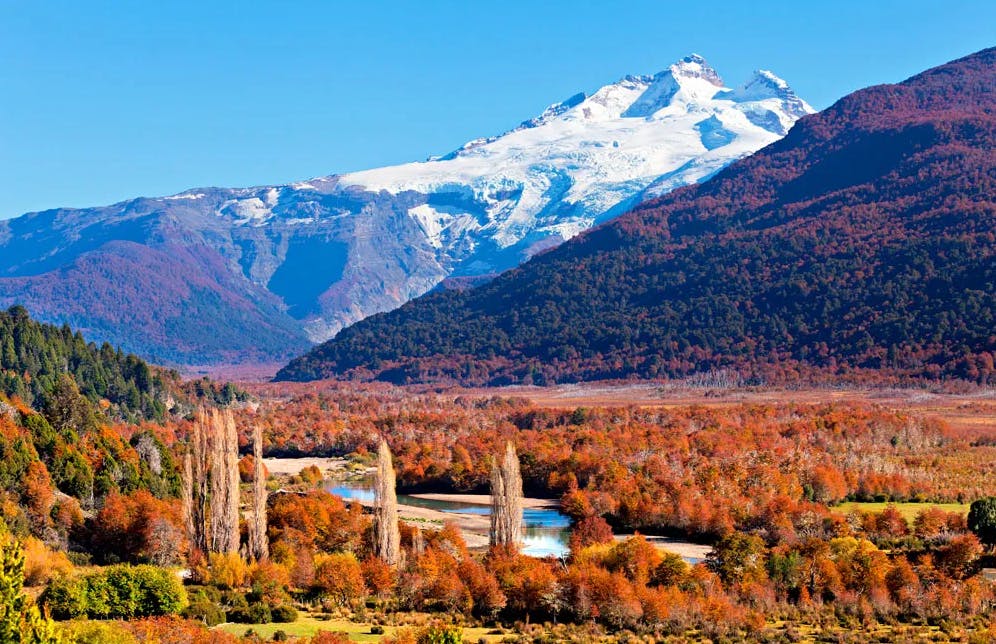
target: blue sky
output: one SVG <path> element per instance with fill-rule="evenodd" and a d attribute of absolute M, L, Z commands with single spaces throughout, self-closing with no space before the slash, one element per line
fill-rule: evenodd
<path fill-rule="evenodd" d="M 243 186 L 283 182 L 413 160 L 449 151 L 470 138 L 498 133 L 578 91 L 590 91 L 629 73 L 655 73 L 689 52 L 701 53 L 732 86 L 758 67 L 774 70 L 818 109 L 865 85 L 898 81 L 918 71 L 996 44 L 996 2 L 894 0 L 762 2 L 670 1 L 586 2 L 582 0 L 538 2 L 208 2 L 33 2 L 0 0 L 0 197 L 0 218 L 51 207 L 101 205 L 140 195 L 164 195 L 203 185 Z"/>

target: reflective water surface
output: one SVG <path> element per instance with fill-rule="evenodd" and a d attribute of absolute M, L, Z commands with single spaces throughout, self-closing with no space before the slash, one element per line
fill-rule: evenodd
<path fill-rule="evenodd" d="M 531 556 L 540 557 L 551 556 L 559 557 L 567 555 L 570 523 L 569 518 L 558 510 L 550 508 L 527 508 L 523 510 L 524 530 L 524 542 L 523 553 Z M 425 499 L 404 495 L 398 495 L 398 504 L 437 510 L 443 512 L 458 514 L 490 515 L 490 507 L 477 504 Z M 371 502 L 375 499 L 375 492 L 368 482 L 337 482 L 327 488 L 330 492 L 348 500 Z"/>

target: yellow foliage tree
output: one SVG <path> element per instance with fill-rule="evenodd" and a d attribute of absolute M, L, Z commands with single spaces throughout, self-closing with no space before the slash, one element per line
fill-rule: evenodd
<path fill-rule="evenodd" d="M 11 540 L 0 545 L 0 642 L 15 644 L 66 644 L 66 640 L 61 634 L 53 621 L 42 616 L 39 610 L 23 591 L 24 571 L 24 554 L 19 544 Z"/>

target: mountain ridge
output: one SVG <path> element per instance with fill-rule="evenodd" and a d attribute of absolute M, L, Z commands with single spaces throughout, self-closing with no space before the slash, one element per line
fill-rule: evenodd
<path fill-rule="evenodd" d="M 237 189 L 199 188 L 160 198 L 137 198 L 102 207 L 43 211 L 0 222 L 0 306 L 23 304 L 44 322 L 68 323 L 99 341 L 110 341 L 155 361 L 173 364 L 213 364 L 285 361 L 367 315 L 392 309 L 452 278 L 465 282 L 500 273 L 647 198 L 708 176 L 732 161 L 780 138 L 807 106 L 779 79 L 777 91 L 739 97 L 700 56 L 689 56 L 654 76 L 627 77 L 588 95 L 580 93 L 499 136 L 472 140 L 454 152 L 434 160 L 316 178 L 290 184 Z M 673 84 L 664 95 L 653 88 L 667 77 Z M 622 116 L 643 97 L 638 116 Z"/>
<path fill-rule="evenodd" d="M 476 385 L 645 377 L 679 377 L 700 371 L 726 368 L 785 379 L 809 370 L 888 370 L 916 377 L 956 376 L 991 381 L 996 338 L 991 332 L 996 301 L 993 231 L 996 227 L 996 145 L 996 48 L 924 72 L 896 85 L 881 85 L 854 92 L 821 113 L 800 119 L 787 137 L 724 169 L 702 184 L 681 188 L 587 232 L 474 290 L 436 293 L 356 325 L 286 366 L 277 378 L 298 380 L 332 376 L 411 382 L 442 381 Z"/>

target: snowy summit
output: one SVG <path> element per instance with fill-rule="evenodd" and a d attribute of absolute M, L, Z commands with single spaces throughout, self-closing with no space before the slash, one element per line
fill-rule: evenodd
<path fill-rule="evenodd" d="M 436 247 L 450 245 L 469 234 L 490 237 L 502 249 L 529 239 L 555 235 L 564 240 L 638 201 L 708 177 L 727 164 L 781 138 L 798 118 L 814 111 L 779 78 L 768 71 L 757 71 L 743 86 L 731 90 L 701 56 L 690 55 L 654 76 L 628 76 L 589 95 L 580 94 L 550 107 L 539 116 L 500 136 L 473 141 L 439 159 L 342 175 L 337 182 L 374 191 L 434 193 L 459 191 L 465 193 L 478 208 L 422 207 L 413 212 Z"/>
<path fill-rule="evenodd" d="M 136 199 L 101 208 L 48 211 L 0 223 L 0 272 L 25 278 L 5 285 L 8 300 L 28 304 L 33 312 L 89 330 L 120 329 L 110 338 L 132 350 L 171 361 L 208 362 L 223 354 L 242 356 L 260 349 L 252 339 L 260 334 L 272 340 L 263 349 L 267 357 L 296 351 L 370 315 L 398 307 L 454 276 L 457 286 L 477 283 L 624 211 L 644 199 L 704 179 L 730 163 L 781 138 L 798 118 L 812 111 L 780 78 L 759 70 L 741 86 L 730 89 L 704 59 L 694 54 L 651 76 L 628 76 L 590 94 L 578 93 L 501 135 L 473 140 L 453 152 L 429 161 L 317 178 L 295 184 L 236 189 L 200 188 L 166 198 Z M 84 302 L 32 296 L 66 284 L 59 271 L 77 265 L 82 293 L 92 276 L 89 262 L 122 293 L 144 293 L 153 277 L 171 270 L 182 287 L 158 296 L 173 317 L 156 314 L 133 328 L 120 325 L 143 301 Z M 222 318 L 242 320 L 223 341 L 207 341 L 190 320 L 211 316 L 218 306 L 228 307 Z M 184 320 L 189 336 L 166 329 L 173 318 Z M 36 227 L 60 231 L 39 246 Z M 33 253 L 18 252 L 30 238 Z"/>

